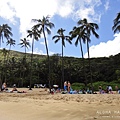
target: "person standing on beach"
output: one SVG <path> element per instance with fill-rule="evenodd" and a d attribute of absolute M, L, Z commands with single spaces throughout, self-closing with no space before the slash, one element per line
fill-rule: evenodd
<path fill-rule="evenodd" d="M 64 84 L 64 91 L 67 91 L 67 81 L 65 81 Z"/>
<path fill-rule="evenodd" d="M 115 88 L 117 94 L 118 92 L 118 86 L 116 84 Z"/>
<path fill-rule="evenodd" d="M 68 92 L 70 92 L 71 86 L 70 82 L 68 80 Z"/>

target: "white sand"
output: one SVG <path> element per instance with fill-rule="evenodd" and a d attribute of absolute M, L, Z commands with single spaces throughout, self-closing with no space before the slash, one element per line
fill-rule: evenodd
<path fill-rule="evenodd" d="M 0 120 L 95 120 L 93 119 L 102 120 L 120 120 L 120 94 L 71 94 L 62 94 L 58 93 L 53 95 L 49 94 L 43 89 L 33 89 L 32 91 L 28 91 L 28 89 L 23 88 L 25 89 L 18 89 L 27 91 L 27 93 L 0 93 Z"/>

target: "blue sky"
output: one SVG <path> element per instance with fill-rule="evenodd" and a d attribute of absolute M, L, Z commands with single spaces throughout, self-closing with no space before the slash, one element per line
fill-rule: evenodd
<path fill-rule="evenodd" d="M 77 21 L 84 18 L 87 18 L 89 22 L 94 22 L 98 24 L 99 26 L 99 30 L 95 32 L 97 32 L 101 38 L 97 39 L 95 37 L 91 36 L 90 50 L 90 57 L 109 57 L 107 56 L 118 54 L 120 51 L 120 33 L 114 34 L 112 30 L 113 22 L 113 21 L 119 11 L 120 0 L 23 0 L 0 0 L 0 23 L 1 25 L 6 23 L 10 26 L 12 27 L 13 39 L 15 39 L 16 43 L 15 47 L 13 47 L 10 49 L 19 51 L 24 52 L 24 48 L 22 48 L 18 45 L 20 41 L 21 38 L 25 38 L 27 35 L 26 30 L 30 29 L 32 27 L 33 23 L 31 23 L 31 19 L 40 19 L 44 16 L 50 15 L 50 21 L 54 23 L 55 27 L 51 30 L 52 34 L 51 35 L 47 35 L 48 46 L 50 55 L 58 53 L 61 54 L 61 44 L 60 40 L 56 45 L 52 39 L 53 36 L 57 34 L 57 29 L 62 28 L 66 30 L 65 35 L 68 35 L 69 31 L 71 31 L 73 27 L 77 25 Z M 73 40 L 71 45 L 66 42 L 66 46 L 64 49 L 64 56 L 81 57 L 80 47 L 78 44 L 77 48 L 74 44 L 75 40 Z M 43 36 L 42 35 L 41 39 L 34 44 L 34 53 L 41 54 L 46 54 L 46 50 L 45 48 Z M 84 43 L 83 47 L 84 51 L 84 56 L 87 57 L 87 53 L 86 46 Z M 6 45 L 6 39 L 4 43 L 3 42 L 1 48 L 9 48 Z M 31 53 L 31 49 L 30 47 L 27 51 L 27 52 Z"/>

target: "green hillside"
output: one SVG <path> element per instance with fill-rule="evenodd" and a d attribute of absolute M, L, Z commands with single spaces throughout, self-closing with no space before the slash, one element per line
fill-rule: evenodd
<path fill-rule="evenodd" d="M 25 56 L 25 53 L 17 51 L 10 50 L 10 54 L 9 57 L 12 58 L 12 57 L 21 58 Z M 33 55 L 35 59 L 36 58 L 43 59 L 47 57 L 44 55 L 35 54 Z M 0 50 L 0 60 L 3 60 L 4 56 L 2 50 Z M 29 58 L 31 57 L 31 54 L 30 53 L 26 53 L 26 57 Z"/>

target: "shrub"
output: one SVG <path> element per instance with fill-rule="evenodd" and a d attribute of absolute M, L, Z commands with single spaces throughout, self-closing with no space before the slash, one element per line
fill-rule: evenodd
<path fill-rule="evenodd" d="M 102 89 L 105 90 L 106 90 L 107 86 L 111 85 L 110 86 L 114 89 L 112 90 L 115 90 L 115 86 L 119 86 L 117 87 L 120 88 L 120 84 L 115 81 L 110 82 L 98 81 L 99 82 L 94 82 L 93 85 L 94 91 L 98 91 L 99 90 L 99 86 L 102 86 Z M 71 85 L 73 90 L 79 90 L 85 88 L 85 85 L 82 83 L 74 83 Z M 90 82 L 87 86 L 87 88 L 90 88 L 91 86 Z"/>
<path fill-rule="evenodd" d="M 83 83 L 73 83 L 71 86 L 73 90 L 80 90 L 86 87 L 85 86 Z"/>
<path fill-rule="evenodd" d="M 98 81 L 99 82 L 94 82 L 93 85 L 95 91 L 98 91 L 99 90 L 99 86 L 102 86 L 102 89 L 105 90 L 106 90 L 107 86 L 111 85 L 110 86 L 114 89 L 112 90 L 115 90 L 115 86 L 119 86 L 117 87 L 120 88 L 120 84 L 115 81 L 116 82 L 112 81 L 114 82 L 110 82 Z"/>
<path fill-rule="evenodd" d="M 93 85 L 94 91 L 98 91 L 99 90 L 99 86 L 102 86 L 102 89 L 106 90 L 106 89 L 109 84 L 107 82 L 101 81 L 97 81 L 99 82 L 94 82 Z"/>

